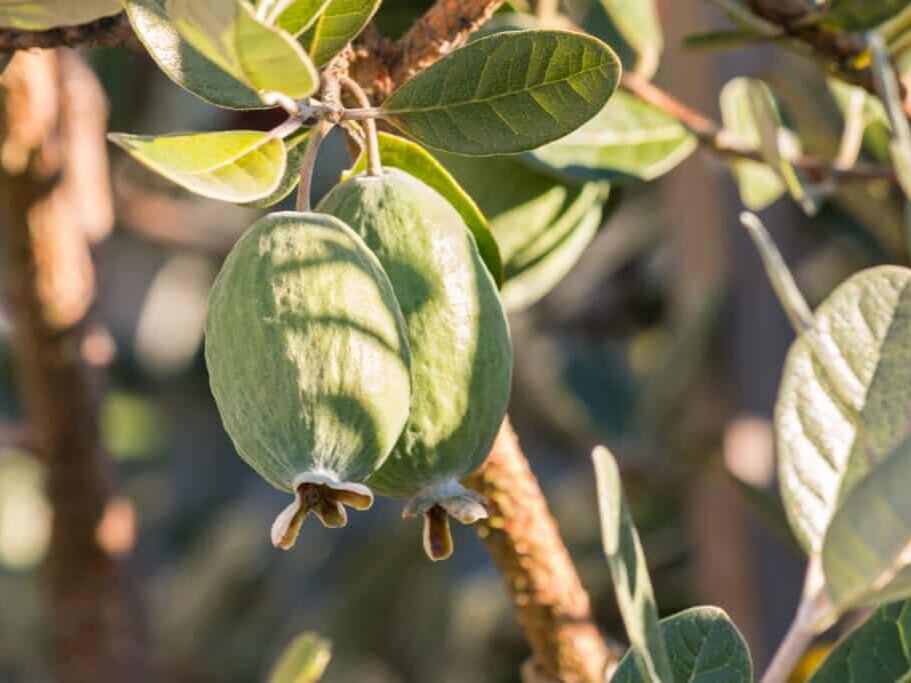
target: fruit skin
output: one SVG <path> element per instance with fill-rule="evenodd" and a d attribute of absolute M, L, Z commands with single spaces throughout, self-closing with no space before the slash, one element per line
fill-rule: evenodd
<path fill-rule="evenodd" d="M 242 458 L 273 486 L 296 494 L 296 503 L 280 517 L 285 532 L 295 531 L 310 507 L 332 526 L 344 525 L 345 516 L 339 502 L 368 508 L 373 495 L 361 484 L 387 458 L 408 418 L 410 399 L 410 354 L 404 321 L 390 283 L 376 258 L 351 229 L 333 217 L 311 213 L 273 213 L 254 224 L 240 239 L 228 257 L 211 291 L 206 324 L 206 356 L 212 390 L 225 426 Z"/>
<path fill-rule="evenodd" d="M 437 505 L 467 524 L 486 515 L 477 496 L 466 490 L 457 481 L 483 464 L 507 409 L 511 385 L 512 353 L 507 320 L 494 282 L 481 260 L 474 240 L 458 213 L 435 191 L 417 179 L 397 169 L 386 169 L 380 177 L 361 175 L 338 185 L 325 197 L 318 210 L 339 217 L 360 234 L 379 259 L 390 278 L 407 324 L 412 360 L 412 402 L 408 423 L 388 460 L 367 482 L 381 495 L 412 499 L 405 509 L 406 517 L 427 512 Z"/>

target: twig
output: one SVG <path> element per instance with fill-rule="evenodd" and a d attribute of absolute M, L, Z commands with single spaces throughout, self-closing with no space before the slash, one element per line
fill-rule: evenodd
<path fill-rule="evenodd" d="M 489 518 L 477 524 L 478 532 L 500 569 L 517 610 L 520 623 L 532 650 L 533 663 L 529 668 L 563 683 L 603 683 L 605 666 L 616 660 L 593 621 L 589 600 L 541 491 L 507 418 L 504 422 L 495 444 L 484 466 L 466 480 L 465 484 L 488 499 Z"/>
<path fill-rule="evenodd" d="M 63 27 L 45 31 L 25 31 L 10 29 L 0 29 L 0 52 L 8 52 L 36 48 L 73 47 L 109 47 L 138 44 L 129 21 L 124 12 L 114 16 L 102 18 L 85 24 L 69 27 Z"/>
<path fill-rule="evenodd" d="M 382 170 L 376 122 L 374 118 L 365 118 L 364 125 L 366 136 L 365 144 L 367 152 L 369 174 L 377 177 L 382 175 Z M 371 104 L 366 94 L 356 81 L 345 75 L 340 80 L 342 87 L 355 97 L 361 108 L 369 109 Z"/>
<path fill-rule="evenodd" d="M 295 206 L 298 211 L 311 211 L 311 196 L 312 182 L 316 161 L 322 144 L 334 125 L 327 121 L 319 121 L 311 130 L 300 171 L 300 182 Z"/>
<path fill-rule="evenodd" d="M 719 124 L 648 81 L 634 74 L 628 73 L 622 77 L 622 87 L 673 117 L 694 134 L 703 150 L 716 156 L 728 159 L 741 159 L 766 163 L 759 149 L 740 146 L 725 139 L 724 131 Z M 832 161 L 806 155 L 791 161 L 793 165 L 800 170 L 811 180 L 817 182 L 829 179 L 837 181 L 865 181 L 881 179 L 897 184 L 898 180 L 894 167 L 859 162 L 849 167 L 843 166 L 838 160 Z"/>
<path fill-rule="evenodd" d="M 104 547 L 98 531 L 113 498 L 111 464 L 101 450 L 94 387 L 97 380 L 81 353 L 86 328 L 84 319 L 94 294 L 94 275 L 85 224 L 72 194 L 87 189 L 72 176 L 85 171 L 67 166 L 72 145 L 88 141 L 69 139 L 68 132 L 91 129 L 74 123 L 72 117 L 105 117 L 104 107 L 90 106 L 99 86 L 70 93 L 63 86 L 72 79 L 82 79 L 87 68 L 74 52 L 59 51 L 19 52 L 4 73 L 0 97 L 0 222 L 3 227 L 4 277 L 14 324 L 13 343 L 17 380 L 29 425 L 48 469 L 47 491 L 53 510 L 52 536 L 45 567 L 49 604 L 53 612 L 53 636 L 58 680 L 62 683 L 149 681 L 147 645 L 135 591 L 120 559 Z M 106 201 L 107 192 L 94 195 L 97 201 Z M 94 143 L 104 148 L 104 138 L 99 136 Z"/>

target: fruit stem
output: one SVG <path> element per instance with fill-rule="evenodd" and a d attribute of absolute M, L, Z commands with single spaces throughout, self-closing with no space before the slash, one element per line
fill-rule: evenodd
<path fill-rule="evenodd" d="M 306 212 L 311 210 L 311 189 L 315 165 L 321 145 L 335 124 L 321 119 L 313 128 L 309 138 L 300 171 L 300 184 L 298 190 L 296 207 L 298 211 Z"/>
<path fill-rule="evenodd" d="M 377 177 L 382 176 L 382 166 L 379 148 L 376 122 L 374 118 L 365 118 L 364 123 L 367 140 L 366 148 L 367 152 L 368 174 Z M 340 85 L 351 94 L 362 108 L 368 109 L 372 106 L 365 92 L 356 81 L 348 76 L 340 78 Z"/>

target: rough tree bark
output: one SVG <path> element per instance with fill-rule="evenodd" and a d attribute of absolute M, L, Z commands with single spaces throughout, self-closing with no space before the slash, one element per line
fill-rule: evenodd
<path fill-rule="evenodd" d="M 111 468 L 99 445 L 97 415 L 90 364 L 98 359 L 97 345 L 84 320 L 94 293 L 94 274 L 89 247 L 90 236 L 102 234 L 111 217 L 106 161 L 102 153 L 86 153 L 86 144 L 103 145 L 104 98 L 94 77 L 75 52 L 66 51 L 18 52 L 0 79 L 0 223 L 2 227 L 3 277 L 14 326 L 12 338 L 20 396 L 36 449 L 47 465 L 47 491 L 53 510 L 52 538 L 45 565 L 48 600 L 53 617 L 53 641 L 58 682 L 65 683 L 148 681 L 142 623 L 123 565 L 124 544 L 110 542 L 105 532 L 124 511 L 123 502 L 112 501 Z"/>
<path fill-rule="evenodd" d="M 490 518 L 478 524 L 478 533 L 492 555 L 505 579 L 517 611 L 520 623 L 532 650 L 532 662 L 526 672 L 526 682 L 555 680 L 564 683 L 602 683 L 606 666 L 616 661 L 593 621 L 588 594 L 584 589 L 536 479 L 521 449 L 516 436 L 507 418 L 487 460 L 481 469 L 467 479 L 466 484 L 487 498 Z"/>

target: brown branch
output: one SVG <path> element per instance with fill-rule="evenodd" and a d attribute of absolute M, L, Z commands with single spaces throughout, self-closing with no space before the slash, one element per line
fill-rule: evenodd
<path fill-rule="evenodd" d="M 478 532 L 500 569 L 517 610 L 520 623 L 532 650 L 532 661 L 527 671 L 537 671 L 540 680 L 554 680 L 564 683 L 602 683 L 606 666 L 615 662 L 617 658 L 607 647 L 593 619 L 588 595 L 583 587 L 538 483 L 530 468 L 507 418 L 504 422 L 493 449 L 483 467 L 467 479 L 466 485 L 487 498 L 490 518 L 478 524 Z"/>
<path fill-rule="evenodd" d="M 622 77 L 622 87 L 673 117 L 690 130 L 698 140 L 702 149 L 716 156 L 726 159 L 739 159 L 765 163 L 764 158 L 758 149 L 740 146 L 724 140 L 722 128 L 719 124 L 648 81 L 634 74 L 628 73 Z M 825 180 L 852 181 L 886 180 L 894 184 L 899 183 L 893 167 L 859 162 L 847 167 L 840 166 L 835 162 L 808 155 L 792 160 L 795 167 L 802 171 L 811 181 L 818 182 Z"/>
<path fill-rule="evenodd" d="M 98 231 L 101 212 L 82 213 L 88 199 L 77 194 L 92 191 L 95 201 L 106 202 L 107 170 L 83 164 L 77 169 L 68 162 L 73 158 L 101 160 L 73 147 L 87 145 L 86 136 L 95 131 L 95 145 L 105 145 L 97 121 L 106 117 L 103 95 L 88 67 L 71 51 L 18 52 L 0 80 L 0 211 L 5 282 L 13 323 L 12 341 L 19 392 L 36 448 L 48 467 L 47 493 L 53 508 L 52 536 L 45 567 L 49 605 L 52 610 L 57 679 L 63 683 L 149 681 L 139 610 L 120 556 L 127 548 L 107 545 L 102 522 L 114 512 L 110 463 L 100 449 L 93 379 L 85 355 L 85 318 L 94 294 L 94 274 L 89 247 L 89 231 Z M 83 180 L 94 177 L 95 187 Z"/>
<path fill-rule="evenodd" d="M 26 31 L 10 29 L 0 29 L 0 53 L 35 48 L 74 47 L 111 47 L 132 44 L 136 41 L 129 20 L 124 12 L 115 16 L 102 18 L 82 25 L 63 27 L 45 31 Z"/>

